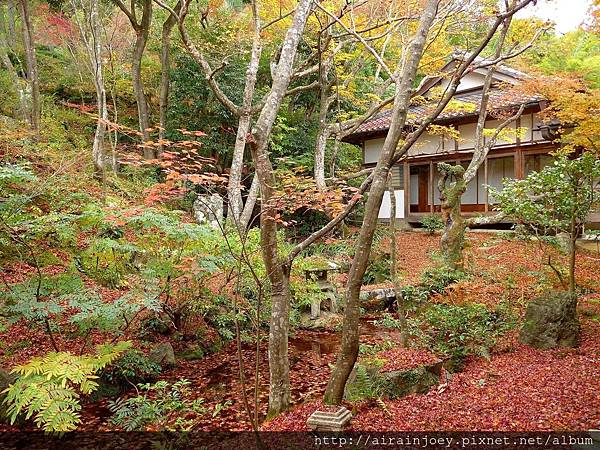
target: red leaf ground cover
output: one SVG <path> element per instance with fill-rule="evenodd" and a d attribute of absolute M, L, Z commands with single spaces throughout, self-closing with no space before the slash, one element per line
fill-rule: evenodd
<path fill-rule="evenodd" d="M 364 402 L 348 407 L 356 412 L 351 425 L 352 430 L 375 431 L 538 431 L 586 430 L 595 427 L 600 419 L 600 323 L 584 317 L 592 312 L 600 313 L 600 295 L 592 295 L 582 300 L 580 310 L 585 312 L 582 316 L 582 333 L 580 347 L 576 349 L 539 350 L 515 343 L 511 352 L 493 354 L 490 361 L 480 358 L 470 358 L 464 371 L 453 376 L 448 383 L 423 395 L 415 394 L 395 400 L 385 400 L 385 410 L 375 402 Z M 300 406 L 264 425 L 263 429 L 271 431 L 290 430 L 306 430 L 306 419 L 321 405 L 318 401 Z"/>
<path fill-rule="evenodd" d="M 377 353 L 377 359 L 383 359 L 386 361 L 381 370 L 383 372 L 407 370 L 413 368 L 424 365 L 430 365 L 440 360 L 435 355 L 425 350 L 409 348 L 407 349 L 399 347 L 396 347 L 392 349 Z"/>
<path fill-rule="evenodd" d="M 345 405 L 356 414 L 351 426 L 357 430 L 571 430 L 591 428 L 600 418 L 600 390 L 598 384 L 600 369 L 600 294 L 590 294 L 580 300 L 579 310 L 583 329 L 581 346 L 574 350 L 541 351 L 517 344 L 514 332 L 506 336 L 497 345 L 490 360 L 470 359 L 463 373 L 457 374 L 445 385 L 425 395 L 413 395 L 392 401 L 384 400 L 385 409 L 376 400 Z M 524 309 L 527 302 L 556 279 L 541 280 L 539 275 L 544 273 L 543 254 L 537 243 L 502 239 L 494 234 L 471 233 L 466 256 L 474 277 L 455 285 L 435 301 L 457 303 L 476 301 L 493 307 L 503 300 Z M 162 374 L 162 378 L 172 381 L 188 378 L 195 396 L 204 398 L 208 408 L 230 400 L 233 404 L 214 418 L 209 415 L 200 419 L 197 426 L 199 430 L 246 430 L 251 427 L 243 404 L 236 345 L 232 343 L 216 353 L 194 361 L 179 359 L 177 367 Z M 291 411 L 263 425 L 264 430 L 304 430 L 307 417 L 320 405 L 339 343 L 339 334 L 298 331 L 290 340 L 290 358 L 293 407 Z M 51 351 L 48 339 L 42 331 L 17 323 L 0 334 L 0 362 L 3 368 L 9 368 L 30 358 Z M 431 255 L 439 247 L 439 235 L 430 236 L 424 233 L 399 233 L 398 240 L 405 282 L 417 283 L 424 269 L 433 266 Z M 392 348 L 376 355 L 386 359 L 385 370 L 400 370 L 431 362 L 436 357 L 421 350 Z M 577 277 L 578 285 L 596 292 L 600 291 L 600 256 L 593 253 L 578 254 Z M 107 400 L 83 406 L 83 430 L 110 430 L 114 428 L 108 422 Z M 259 374 L 259 418 L 264 418 L 268 397 L 268 370 L 266 342 L 260 348 Z M 256 363 L 253 344 L 245 344 L 242 349 L 248 398 L 253 403 L 254 370 Z M 395 333 L 374 327 L 372 316 L 363 325 L 361 343 L 373 344 L 395 339 Z M 33 267 L 14 264 L 3 268 L 2 274 L 8 283 L 19 282 L 32 274 Z M 78 352 L 82 342 L 78 339 L 59 340 L 62 349 Z M 102 288 L 102 298 L 110 302 L 124 293 Z M 123 338 L 133 340 L 136 347 L 147 351 L 147 345 L 132 332 Z M 62 272 L 65 267 L 57 265 L 44 268 L 48 275 Z M 106 336 L 93 334 L 92 343 L 106 342 Z"/>

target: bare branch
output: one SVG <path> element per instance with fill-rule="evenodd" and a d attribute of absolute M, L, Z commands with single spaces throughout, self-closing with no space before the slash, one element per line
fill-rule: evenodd
<path fill-rule="evenodd" d="M 349 28 L 337 17 L 319 4 L 320 3 L 315 3 L 316 7 L 321 10 L 336 22 L 348 33 L 353 36 L 360 41 L 363 45 L 373 56 L 381 66 L 388 75 L 389 77 L 393 79 L 394 75 L 389 68 L 385 62 L 381 57 L 377 51 L 370 46 L 362 36 Z"/>
<path fill-rule="evenodd" d="M 241 114 L 240 108 L 224 93 L 214 78 L 215 71 L 213 70 L 203 54 L 195 45 L 190 38 L 184 25 L 185 19 L 188 13 L 189 7 L 191 0 L 185 0 L 182 2 L 180 14 L 178 14 L 170 7 L 160 0 L 154 0 L 159 6 L 165 9 L 178 19 L 177 21 L 182 41 L 186 49 L 193 58 L 201 67 L 205 75 L 206 80 L 217 98 L 229 111 L 237 117 Z"/>
<path fill-rule="evenodd" d="M 286 259 L 287 264 L 291 264 L 296 256 L 312 244 L 326 235 L 330 232 L 350 214 L 358 202 L 363 199 L 363 194 L 367 191 L 370 186 L 373 179 L 373 172 L 371 172 L 367 178 L 363 182 L 358 190 L 347 204 L 342 212 L 332 219 L 322 228 L 316 231 L 304 240 L 293 247 Z"/>

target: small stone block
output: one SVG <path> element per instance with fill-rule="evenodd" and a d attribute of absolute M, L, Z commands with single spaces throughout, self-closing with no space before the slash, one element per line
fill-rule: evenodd
<path fill-rule="evenodd" d="M 346 425 L 348 425 L 352 417 L 351 411 L 341 405 L 336 411 L 316 411 L 307 419 L 307 424 L 310 429 L 314 431 L 342 431 Z"/>

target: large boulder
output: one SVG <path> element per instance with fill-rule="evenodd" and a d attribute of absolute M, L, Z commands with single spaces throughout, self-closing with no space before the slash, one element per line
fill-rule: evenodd
<path fill-rule="evenodd" d="M 521 329 L 519 338 L 521 342 L 536 348 L 545 349 L 560 347 L 576 347 L 578 342 L 580 327 L 576 312 L 577 299 L 567 292 L 555 291 L 541 296 L 531 301 L 527 307 L 523 325 Z"/>
<path fill-rule="evenodd" d="M 155 346 L 150 352 L 148 358 L 152 361 L 158 364 L 162 367 L 174 367 L 176 364 L 174 353 L 174 349 L 170 343 L 160 343 Z"/>

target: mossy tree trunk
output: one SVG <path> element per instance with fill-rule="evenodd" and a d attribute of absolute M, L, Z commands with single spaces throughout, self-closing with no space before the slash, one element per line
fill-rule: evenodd
<path fill-rule="evenodd" d="M 441 239 L 441 248 L 443 260 L 448 267 L 455 270 L 460 270 L 464 269 L 463 253 L 465 238 L 465 221 L 460 212 L 461 202 L 461 198 L 465 191 L 467 184 L 463 178 L 464 172 L 464 168 L 459 165 L 452 165 L 441 162 L 438 166 L 440 173 L 440 177 L 438 183 L 438 188 L 440 193 L 441 211 L 444 224 L 444 230 Z"/>

